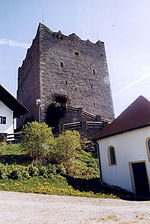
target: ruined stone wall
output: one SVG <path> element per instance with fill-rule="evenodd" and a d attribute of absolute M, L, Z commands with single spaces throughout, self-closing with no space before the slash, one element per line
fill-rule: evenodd
<path fill-rule="evenodd" d="M 102 118 L 104 118 L 112 120 L 114 117 L 113 108 L 110 85 L 105 52 L 104 43 L 99 41 L 95 44 L 88 41 L 84 41 L 82 40 L 74 34 L 67 36 L 62 35 L 61 32 L 55 33 L 51 31 L 43 25 L 41 25 L 40 32 L 40 66 L 41 88 L 42 111 L 44 112 L 50 103 L 55 100 L 55 95 L 59 94 L 66 95 L 68 99 L 69 106 L 80 107 L 89 112 L 95 114 L 100 114 Z M 43 118 L 44 120 L 44 113 Z"/>
<path fill-rule="evenodd" d="M 18 84 L 17 99 L 22 103 L 28 108 L 30 112 L 26 114 L 21 118 L 17 119 L 17 126 L 18 128 L 24 124 L 26 122 L 32 120 L 38 120 L 38 109 L 36 103 L 36 99 L 40 98 L 40 91 L 39 64 L 39 36 L 37 32 L 37 35 L 32 44 L 31 48 L 29 49 L 28 49 L 26 57 L 21 67 L 19 67 L 18 72 Z"/>

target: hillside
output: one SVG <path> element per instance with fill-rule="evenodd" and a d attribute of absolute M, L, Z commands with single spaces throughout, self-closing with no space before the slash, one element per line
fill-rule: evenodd
<path fill-rule="evenodd" d="M 42 193 L 47 194 L 66 195 L 92 197 L 100 197 L 104 198 L 109 197 L 115 197 L 111 193 L 105 194 L 105 192 L 100 189 L 99 176 L 98 162 L 97 161 L 96 152 L 87 152 L 84 150 L 76 151 L 75 157 L 71 164 L 66 172 L 62 165 L 57 165 L 39 161 L 35 161 L 23 152 L 19 144 L 1 144 L 0 151 L 0 190 L 14 191 L 23 192 Z"/>

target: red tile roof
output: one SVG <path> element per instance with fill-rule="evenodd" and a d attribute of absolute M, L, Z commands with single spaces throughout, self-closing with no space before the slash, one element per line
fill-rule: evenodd
<path fill-rule="evenodd" d="M 104 138 L 118 134 L 120 134 L 124 132 L 129 131 L 140 128 L 145 127 L 150 125 L 150 100 L 142 96 L 139 96 L 133 103 L 116 118 L 110 125 L 103 129 L 100 133 L 96 135 L 93 139 L 96 140 Z"/>
<path fill-rule="evenodd" d="M 20 117 L 21 116 L 28 112 L 28 109 L 23 105 L 14 97 L 1 85 L 0 86 L 0 100 L 7 106 L 12 110 L 13 110 L 14 114 L 14 118 Z"/>

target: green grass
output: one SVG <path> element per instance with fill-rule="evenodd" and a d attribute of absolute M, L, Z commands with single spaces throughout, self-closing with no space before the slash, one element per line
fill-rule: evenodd
<path fill-rule="evenodd" d="M 95 178 L 99 178 L 99 174 L 98 161 L 96 155 L 97 154 L 93 152 L 86 152 L 83 150 L 77 150 L 75 154 L 75 159 L 70 162 L 70 167 L 69 165 L 68 171 L 69 175 L 74 176 L 72 177 L 87 179 Z"/>
<path fill-rule="evenodd" d="M 24 154 L 24 153 L 21 149 L 19 144 L 11 145 L 13 144 L 2 144 L 0 147 L 0 190 L 21 192 L 50 194 L 72 196 L 88 197 L 101 198 L 127 198 L 126 193 L 118 192 L 107 187 L 108 186 L 103 187 L 100 185 L 99 178 L 99 173 L 97 157 L 95 152 L 87 152 L 83 150 L 76 151 L 75 158 L 70 163 L 68 167 L 65 167 L 67 173 L 62 172 L 64 168 L 59 168 L 47 163 L 39 164 L 41 163 L 34 163 L 31 158 Z"/>
<path fill-rule="evenodd" d="M 22 155 L 23 152 L 22 151 L 20 147 L 20 144 L 10 144 L 12 143 L 8 144 L 4 143 L 0 143 L 0 154 L 3 155 Z"/>
<path fill-rule="evenodd" d="M 56 177 L 52 179 L 39 177 L 34 177 L 30 179 L 26 179 L 10 180 L 11 179 L 0 180 L 0 190 L 5 191 L 23 192 L 28 193 L 36 193 L 52 195 L 72 196 L 83 197 L 102 198 L 116 198 L 118 197 L 112 194 L 99 193 L 95 193 L 92 191 L 81 191 L 77 189 L 74 189 L 73 186 L 69 185 L 66 178 L 61 176 L 54 176 Z"/>

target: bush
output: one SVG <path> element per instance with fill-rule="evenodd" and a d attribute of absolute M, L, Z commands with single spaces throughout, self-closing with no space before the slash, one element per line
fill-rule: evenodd
<path fill-rule="evenodd" d="M 48 164 L 47 167 L 47 173 L 50 174 L 56 175 L 57 168 L 55 164 L 51 165 L 53 164 Z"/>
<path fill-rule="evenodd" d="M 75 153 L 75 158 L 73 160 L 69 160 L 67 165 L 66 170 L 67 174 L 73 177 L 80 178 L 88 179 L 95 178 L 99 178 L 99 171 L 98 162 L 97 158 L 93 158 L 93 153 L 87 152 L 81 149 L 82 150 L 76 150 Z"/>
<path fill-rule="evenodd" d="M 75 152 L 75 151 L 78 147 L 79 150 L 81 148 L 80 141 L 80 136 L 79 132 L 75 131 L 69 131 L 69 130 L 63 133 L 57 138 L 55 140 L 51 146 L 50 146 L 47 158 L 49 162 L 56 164 L 60 164 L 62 163 L 66 166 L 69 160 L 74 158 Z"/>
<path fill-rule="evenodd" d="M 39 123 L 35 121 L 36 122 L 28 123 L 23 127 L 22 134 L 23 135 L 22 142 L 22 147 L 28 155 L 29 154 L 32 158 L 36 159 L 45 158 L 46 154 L 50 144 L 54 141 L 54 139 L 51 128 L 50 128 L 44 123 Z"/>
<path fill-rule="evenodd" d="M 19 171 L 19 170 L 16 169 L 14 170 L 9 174 L 8 178 L 11 179 L 15 180 L 19 178 L 20 176 L 21 178 L 21 175 Z"/>
<path fill-rule="evenodd" d="M 65 168 L 63 164 L 61 164 L 57 166 L 57 173 L 61 175 L 65 175 L 66 173 L 66 172 Z"/>
<path fill-rule="evenodd" d="M 39 170 L 38 167 L 37 167 L 32 164 L 30 165 L 29 165 L 27 169 L 29 174 L 31 177 L 36 176 L 40 175 L 39 174 Z"/>
<path fill-rule="evenodd" d="M 7 167 L 5 165 L 1 164 L 0 165 L 0 179 L 4 179 L 7 178 Z"/>
<path fill-rule="evenodd" d="M 32 177 L 41 176 L 45 178 L 50 178 L 54 177 L 57 173 L 60 173 L 60 168 L 57 168 L 57 166 L 50 164 L 45 165 L 39 164 L 39 166 L 35 166 L 34 163 L 31 164 L 27 166 L 25 166 L 14 164 L 16 165 L 11 165 L 5 164 L 7 165 L 0 164 L 0 179 L 10 179 L 15 180 L 21 178 L 25 178 L 29 179 Z"/>
<path fill-rule="evenodd" d="M 46 166 L 43 166 L 39 167 L 39 176 L 42 176 L 46 178 L 48 177 L 47 167 Z"/>
<path fill-rule="evenodd" d="M 27 169 L 23 169 L 22 172 L 22 178 L 25 178 L 30 179 L 30 177 L 29 173 Z"/>

